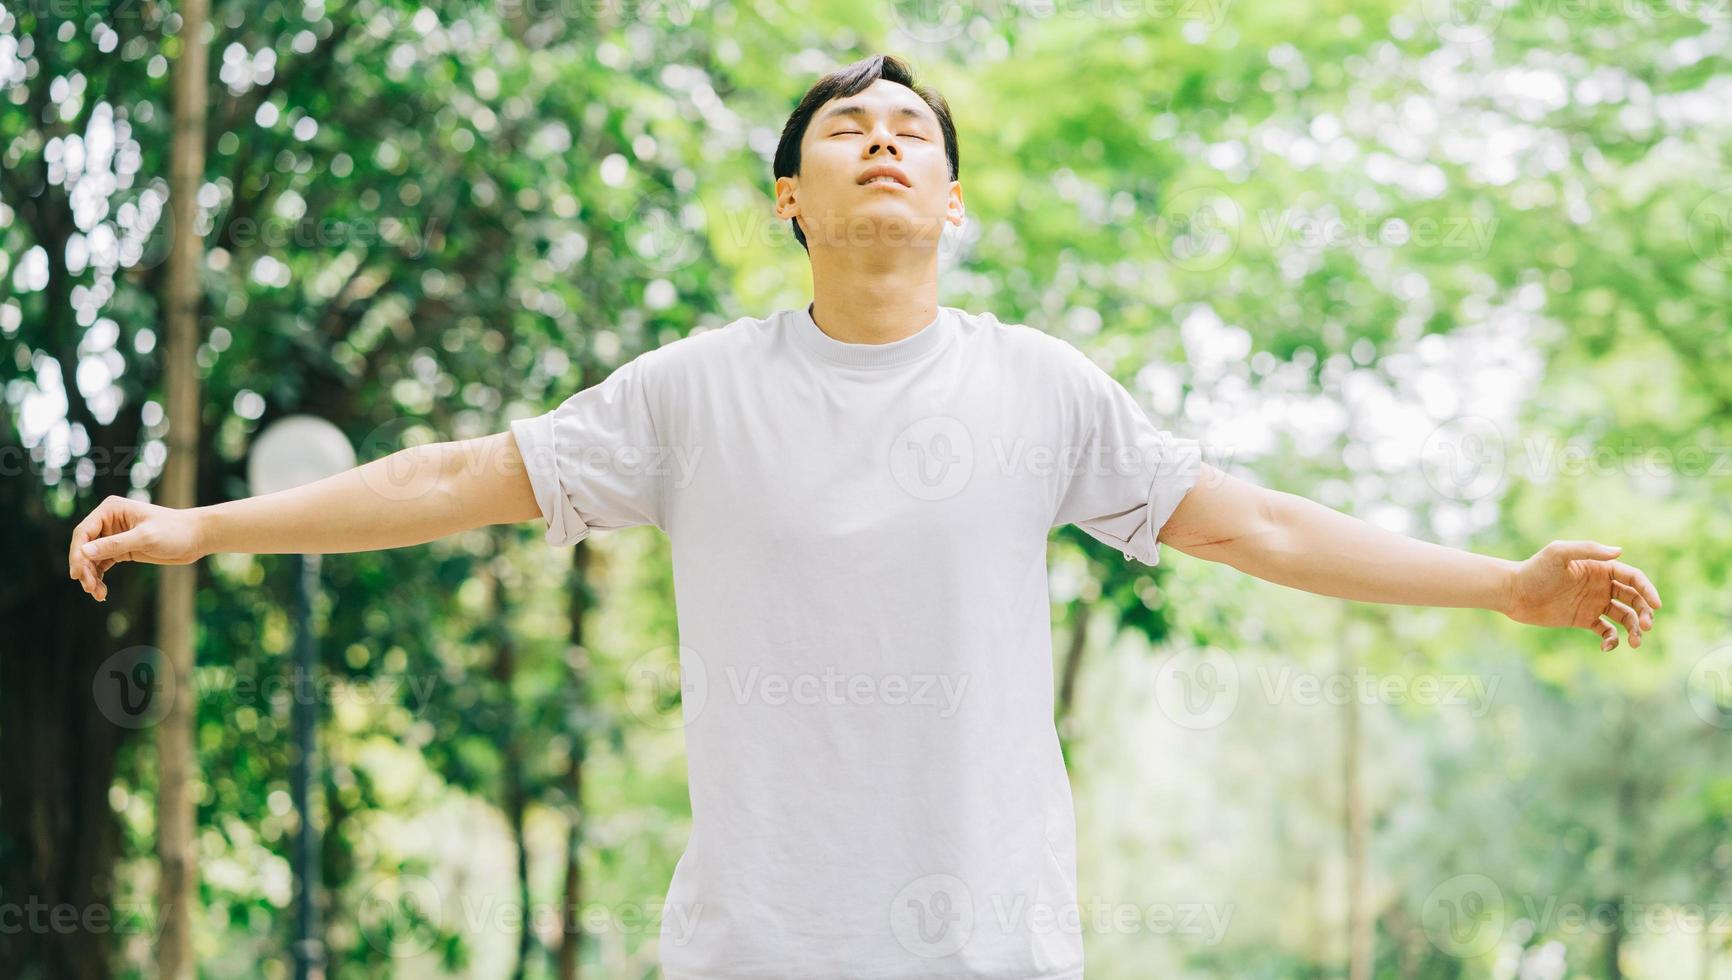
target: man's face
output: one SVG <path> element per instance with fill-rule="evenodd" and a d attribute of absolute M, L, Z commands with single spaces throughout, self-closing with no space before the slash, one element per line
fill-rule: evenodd
<path fill-rule="evenodd" d="M 798 217 L 809 246 L 864 246 L 937 247 L 944 223 L 963 224 L 961 182 L 950 180 L 943 136 L 936 114 L 919 96 L 903 85 L 879 79 L 857 94 L 830 100 L 819 107 L 802 138 L 800 175 L 776 180 L 778 218 Z M 882 168 L 888 176 L 871 177 Z"/>

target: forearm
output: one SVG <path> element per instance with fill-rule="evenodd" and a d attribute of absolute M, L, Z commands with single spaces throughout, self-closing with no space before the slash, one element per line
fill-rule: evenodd
<path fill-rule="evenodd" d="M 476 526 L 478 518 L 463 502 L 452 459 L 457 443 L 439 443 L 408 448 L 309 484 L 269 494 L 195 508 L 203 553 L 319 554 L 369 551 L 421 544 Z"/>
<path fill-rule="evenodd" d="M 1507 606 L 1510 582 L 1518 563 L 1435 544 L 1398 534 L 1294 494 L 1268 490 L 1259 533 L 1246 536 L 1228 558 L 1229 564 L 1259 578 L 1318 594 L 1359 601 L 1421 606 L 1480 608 L 1502 611 Z"/>

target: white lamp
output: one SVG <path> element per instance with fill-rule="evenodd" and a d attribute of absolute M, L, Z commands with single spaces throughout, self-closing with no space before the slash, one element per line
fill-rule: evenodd
<path fill-rule="evenodd" d="M 343 433 L 331 422 L 313 415 L 299 414 L 284 417 L 270 425 L 255 441 L 248 460 L 248 480 L 250 492 L 256 496 L 304 485 L 355 467 L 357 463 L 355 451 Z"/>

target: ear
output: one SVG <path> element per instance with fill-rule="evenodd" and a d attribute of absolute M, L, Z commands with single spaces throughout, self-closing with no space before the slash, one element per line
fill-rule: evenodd
<path fill-rule="evenodd" d="M 775 214 L 780 219 L 789 219 L 795 217 L 799 210 L 796 197 L 797 185 L 797 178 L 783 176 L 776 179 L 775 186 Z"/>
<path fill-rule="evenodd" d="M 951 181 L 945 221 L 960 228 L 964 223 L 966 215 L 961 181 Z"/>

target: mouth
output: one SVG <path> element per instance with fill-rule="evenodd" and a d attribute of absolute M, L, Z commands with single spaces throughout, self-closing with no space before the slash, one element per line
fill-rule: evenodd
<path fill-rule="evenodd" d="M 908 180 L 899 171 L 889 167 L 875 167 L 867 170 L 858 182 L 859 186 L 886 186 L 897 187 L 906 189 L 910 186 Z"/>

